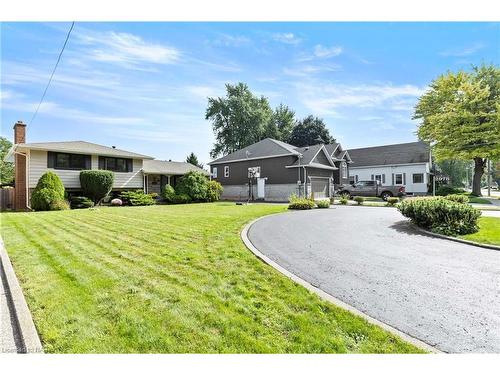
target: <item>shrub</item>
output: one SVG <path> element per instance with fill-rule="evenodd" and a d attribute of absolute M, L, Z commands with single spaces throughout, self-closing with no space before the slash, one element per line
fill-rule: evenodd
<path fill-rule="evenodd" d="M 330 203 L 332 206 L 335 202 L 335 199 L 333 195 L 328 199 L 330 199 Z"/>
<path fill-rule="evenodd" d="M 153 205 L 156 203 L 154 199 L 150 195 L 145 193 L 141 190 L 136 190 L 134 191 L 125 191 L 120 194 L 120 198 L 121 198 L 123 203 L 127 205 L 134 206 L 138 206 Z"/>
<path fill-rule="evenodd" d="M 465 195 L 457 194 L 451 194 L 444 197 L 444 199 L 448 199 L 447 200 L 459 203 L 466 204 L 469 202 L 469 198 Z"/>
<path fill-rule="evenodd" d="M 399 202 L 399 198 L 397 197 L 388 197 L 386 203 L 387 201 L 386 205 L 389 206 L 394 206 Z"/>
<path fill-rule="evenodd" d="M 115 198 L 111 200 L 110 204 L 113 206 L 122 206 L 123 203 L 121 199 L 117 198 Z"/>
<path fill-rule="evenodd" d="M 172 203 L 177 204 L 183 204 L 190 203 L 192 200 L 190 196 L 186 194 L 177 194 L 173 196 Z"/>
<path fill-rule="evenodd" d="M 417 225 L 423 228 L 439 233 L 447 235 L 453 235 L 474 233 L 478 230 L 477 221 L 482 212 L 468 205 L 448 200 L 441 197 L 434 197 L 432 198 L 414 198 L 406 199 L 398 205 L 398 210 L 405 216 L 411 219 Z"/>
<path fill-rule="evenodd" d="M 154 192 L 150 193 L 147 194 L 151 196 L 151 198 L 152 198 L 156 200 L 157 200 L 160 195 L 158 193 Z"/>
<path fill-rule="evenodd" d="M 84 195 L 88 197 L 93 200 L 96 205 L 100 203 L 111 191 L 113 185 L 114 179 L 114 173 L 110 171 L 100 170 L 84 170 L 80 172 L 80 182 Z"/>
<path fill-rule="evenodd" d="M 88 198 L 84 196 L 75 196 L 70 198 L 70 205 L 72 209 L 78 209 L 89 208 L 94 206 L 94 202 Z"/>
<path fill-rule="evenodd" d="M 212 180 L 208 182 L 207 195 L 207 201 L 210 202 L 214 202 L 220 200 L 221 195 L 223 191 L 223 187 L 222 186 L 218 181 Z"/>
<path fill-rule="evenodd" d="M 58 202 L 64 199 L 65 189 L 58 175 L 50 171 L 43 174 L 40 178 L 31 196 L 31 207 L 36 211 L 44 211 L 56 209 L 62 205 Z"/>
<path fill-rule="evenodd" d="M 194 201 L 204 201 L 207 199 L 208 183 L 208 178 L 204 173 L 196 171 L 190 171 L 180 178 L 178 183 L 176 187 L 177 194 L 183 194 L 187 195 Z"/>
<path fill-rule="evenodd" d="M 458 194 L 463 193 L 466 191 L 460 188 L 456 188 L 448 185 L 444 185 L 442 186 L 441 186 L 437 189 L 436 190 L 435 194 L 439 196 L 446 196 L 452 194 Z"/>
<path fill-rule="evenodd" d="M 329 208 L 330 206 L 330 200 L 328 199 L 324 199 L 316 201 L 316 206 L 319 208 Z"/>
<path fill-rule="evenodd" d="M 342 194 L 340 197 L 339 201 L 341 205 L 347 205 L 348 203 L 349 198 L 350 198 L 349 194 Z"/>
<path fill-rule="evenodd" d="M 311 209 L 315 207 L 315 203 L 314 200 L 306 198 L 300 198 L 293 194 L 289 198 L 289 202 L 288 209 L 293 209 L 302 210 Z"/>
<path fill-rule="evenodd" d="M 363 205 L 363 204 L 365 200 L 365 198 L 360 196 L 356 196 L 352 199 L 359 205 Z"/>
<path fill-rule="evenodd" d="M 162 198 L 167 202 L 172 203 L 173 201 L 173 199 L 176 194 L 175 190 L 170 184 L 166 184 L 162 190 Z"/>
<path fill-rule="evenodd" d="M 52 201 L 50 205 L 50 209 L 51 211 L 66 210 L 70 209 L 70 204 L 64 199 L 57 199 L 53 201 Z"/>

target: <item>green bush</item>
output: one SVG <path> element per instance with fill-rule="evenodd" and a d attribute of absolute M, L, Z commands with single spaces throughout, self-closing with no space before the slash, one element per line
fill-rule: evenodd
<path fill-rule="evenodd" d="M 171 203 L 173 202 L 173 199 L 176 194 L 175 190 L 170 184 L 166 184 L 162 190 L 161 195 L 164 201 Z"/>
<path fill-rule="evenodd" d="M 444 197 L 444 199 L 455 202 L 465 204 L 469 203 L 469 199 L 466 195 L 456 194 L 451 194 Z"/>
<path fill-rule="evenodd" d="M 55 202 L 63 201 L 65 192 L 64 186 L 58 175 L 50 171 L 43 174 L 38 181 L 36 186 L 31 196 L 31 208 L 37 211 L 46 211 L 56 209 L 62 204 Z"/>
<path fill-rule="evenodd" d="M 84 196 L 75 196 L 70 198 L 70 205 L 72 209 L 78 209 L 89 208 L 94 206 L 94 202 L 88 198 Z"/>
<path fill-rule="evenodd" d="M 316 206 L 319 208 L 329 208 L 330 206 L 330 200 L 328 199 L 324 199 L 316 201 Z"/>
<path fill-rule="evenodd" d="M 335 203 L 335 199 L 333 195 L 328 199 L 330 200 L 330 204 L 333 205 Z"/>
<path fill-rule="evenodd" d="M 214 180 L 212 180 L 208 182 L 207 196 L 207 201 L 210 202 L 214 202 L 220 200 L 221 195 L 223 191 L 223 189 L 222 185 L 218 182 Z"/>
<path fill-rule="evenodd" d="M 154 205 L 156 202 L 154 198 L 151 195 L 147 194 L 142 190 L 136 190 L 134 191 L 125 191 L 120 194 L 120 197 L 125 205 L 135 206 L 139 206 Z"/>
<path fill-rule="evenodd" d="M 387 201 L 386 205 L 389 206 L 394 206 L 399 202 L 399 198 L 397 197 L 388 197 L 386 203 Z"/>
<path fill-rule="evenodd" d="M 398 210 L 405 216 L 411 219 L 416 225 L 434 232 L 449 235 L 459 235 L 473 233 L 478 230 L 477 221 L 482 212 L 468 205 L 452 201 L 439 197 L 423 198 L 412 198 L 402 201 L 398 206 Z"/>
<path fill-rule="evenodd" d="M 448 185 L 444 185 L 442 186 L 441 186 L 437 189 L 436 190 L 435 194 L 439 196 L 446 196 L 452 194 L 458 194 L 463 193 L 466 191 L 464 189 L 458 188 L 453 187 Z"/>
<path fill-rule="evenodd" d="M 365 198 L 360 196 L 356 196 L 352 199 L 359 205 L 363 205 L 363 204 L 365 200 Z"/>
<path fill-rule="evenodd" d="M 64 199 L 58 199 L 51 202 L 50 207 L 50 209 L 51 211 L 66 210 L 70 209 L 70 204 Z"/>
<path fill-rule="evenodd" d="M 177 204 L 183 204 L 190 203 L 192 200 L 190 196 L 186 194 L 177 194 L 173 196 L 172 203 Z"/>
<path fill-rule="evenodd" d="M 295 195 L 291 195 L 289 198 L 289 202 L 288 209 L 292 209 L 301 210 L 311 209 L 315 207 L 315 201 L 311 199 L 298 197 Z"/>
<path fill-rule="evenodd" d="M 111 191 L 113 185 L 114 179 L 114 173 L 110 171 L 100 170 L 84 170 L 80 172 L 80 184 L 83 191 L 83 194 L 93 200 L 96 205 L 100 203 Z"/>
<path fill-rule="evenodd" d="M 176 189 L 177 194 L 183 195 L 181 194 L 187 195 L 194 201 L 207 201 L 208 183 L 208 178 L 204 173 L 196 171 L 190 171 L 180 178 L 177 184 Z"/>
<path fill-rule="evenodd" d="M 347 205 L 348 203 L 349 198 L 350 198 L 349 194 L 342 194 L 340 197 L 339 201 L 341 205 Z"/>

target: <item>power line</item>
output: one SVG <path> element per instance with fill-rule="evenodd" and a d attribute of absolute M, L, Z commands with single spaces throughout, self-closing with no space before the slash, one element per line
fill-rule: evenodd
<path fill-rule="evenodd" d="M 74 26 L 75 22 L 73 21 L 70 28 L 68 32 L 63 46 L 60 52 L 57 60 L 45 89 L 36 109 L 31 119 L 28 124 L 29 125 L 32 123 L 37 114 L 46 94 L 54 75 L 61 58 L 66 46 Z"/>

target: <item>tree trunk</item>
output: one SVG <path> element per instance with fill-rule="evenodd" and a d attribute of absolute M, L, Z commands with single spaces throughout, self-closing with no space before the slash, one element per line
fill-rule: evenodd
<path fill-rule="evenodd" d="M 486 159 L 483 159 L 479 157 L 475 157 L 477 158 L 474 158 L 474 172 L 472 188 L 472 194 L 479 196 L 481 196 L 481 179 L 484 173 L 484 169 L 486 164 Z"/>

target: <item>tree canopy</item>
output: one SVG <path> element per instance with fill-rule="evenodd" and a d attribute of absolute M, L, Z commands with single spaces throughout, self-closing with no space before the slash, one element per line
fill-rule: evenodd
<path fill-rule="evenodd" d="M 14 168 L 13 163 L 4 161 L 4 158 L 12 146 L 12 144 L 8 139 L 4 137 L 0 137 L 0 183 L 5 184 L 12 183 L 14 180 Z"/>
<path fill-rule="evenodd" d="M 310 115 L 302 120 L 298 121 L 294 127 L 288 140 L 289 143 L 295 146 L 300 147 L 321 143 L 328 144 L 336 141 L 330 134 L 323 120 L 317 117 Z"/>
<path fill-rule="evenodd" d="M 483 174 L 487 158 L 498 159 L 500 155 L 500 69 L 493 65 L 483 65 L 474 68 L 472 72 L 460 71 L 456 73 L 448 72 L 431 82 L 429 90 L 421 97 L 415 109 L 414 118 L 421 120 L 418 130 L 419 138 L 432 144 L 435 157 L 439 160 L 450 159 L 474 160 L 475 168 L 473 187 L 473 193 L 480 195 L 480 181 Z"/>

